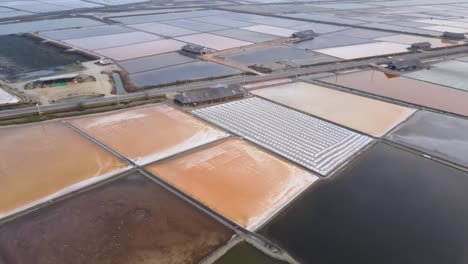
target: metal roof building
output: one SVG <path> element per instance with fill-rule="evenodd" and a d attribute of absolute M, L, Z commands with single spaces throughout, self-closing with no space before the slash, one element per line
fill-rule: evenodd
<path fill-rule="evenodd" d="M 319 35 L 319 34 L 315 32 L 312 30 L 304 30 L 306 31 L 301 31 L 293 33 L 291 36 L 293 38 L 292 41 L 295 42 L 299 42 L 313 39 Z"/>
<path fill-rule="evenodd" d="M 417 42 L 417 43 L 410 44 L 412 45 L 407 49 L 410 50 L 414 51 L 421 50 L 426 50 L 431 48 L 432 46 L 432 44 L 428 42 Z"/>
<path fill-rule="evenodd" d="M 244 97 L 247 93 L 245 89 L 237 85 L 231 85 L 226 87 L 210 88 L 203 89 L 201 90 L 184 92 L 175 96 L 174 100 L 178 103 L 184 106 L 191 105 L 193 106 L 204 103 L 208 103 L 238 98 Z"/>
<path fill-rule="evenodd" d="M 206 47 L 196 45 L 192 44 L 185 44 L 187 45 L 183 46 L 181 50 L 188 53 L 198 55 L 203 55 L 207 53 L 210 53 L 212 50 Z"/>
<path fill-rule="evenodd" d="M 39 82 L 57 81 L 60 80 L 73 79 L 78 77 L 80 75 L 78 74 L 66 74 L 62 75 L 59 75 L 47 77 L 40 78 L 35 81 Z"/>
<path fill-rule="evenodd" d="M 426 68 L 426 65 L 419 59 L 415 58 L 415 59 L 395 60 L 390 62 L 387 67 L 388 68 L 392 70 L 401 71 L 407 71 L 421 69 Z"/>
<path fill-rule="evenodd" d="M 466 38 L 464 34 L 462 33 L 446 32 L 444 32 L 441 37 L 446 39 L 457 40 L 462 40 Z"/>

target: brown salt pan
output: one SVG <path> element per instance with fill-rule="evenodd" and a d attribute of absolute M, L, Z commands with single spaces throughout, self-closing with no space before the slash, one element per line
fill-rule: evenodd
<path fill-rule="evenodd" d="M 378 71 L 363 71 L 354 73 L 347 74 L 321 79 L 322 81 L 362 91 L 369 93 L 386 97 L 427 107 L 462 115 L 468 116 L 468 94 L 467 92 L 454 89 L 450 89 L 446 87 L 415 80 L 403 77 L 390 76 Z"/>
<path fill-rule="evenodd" d="M 298 82 L 252 91 L 251 93 L 311 114 L 359 131 L 378 137 L 382 136 L 405 119 L 415 112 L 416 110 L 384 102 L 326 88 L 303 82 Z"/>
<path fill-rule="evenodd" d="M 149 167 L 148 170 L 180 189 L 231 220 L 251 230 L 255 229 L 264 222 L 316 180 L 317 176 L 307 172 L 294 165 L 279 159 L 239 139 L 229 139 L 199 151 L 177 158 L 172 159 Z"/>
<path fill-rule="evenodd" d="M 227 134 L 174 108 L 164 104 L 157 104 L 152 106 L 138 108 L 76 119 L 69 121 L 72 124 L 116 151 L 141 165 L 156 160 L 193 148 L 227 136 Z"/>
<path fill-rule="evenodd" d="M 138 174 L 133 174 L 41 209 L 5 224 L 0 227 L 0 264 L 23 263 L 33 263 L 38 264 L 59 263 L 76 264 L 80 263 L 95 264 L 142 264 L 155 263 L 164 264 L 197 263 L 226 241 L 232 236 L 232 232 L 224 226 L 150 180 Z"/>
<path fill-rule="evenodd" d="M 85 185 L 102 179 L 124 169 L 127 165 L 62 123 L 55 122 L 51 123 L 5 128 L 0 128 L 0 217 L 22 210 Z"/>

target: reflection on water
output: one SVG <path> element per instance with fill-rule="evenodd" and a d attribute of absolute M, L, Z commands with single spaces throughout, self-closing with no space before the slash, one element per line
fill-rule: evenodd
<path fill-rule="evenodd" d="M 4 36 L 0 36 L 0 74 L 7 76 L 12 76 L 19 75 L 14 78 L 34 77 L 40 74 L 48 73 L 47 71 L 53 72 L 52 68 L 68 65 L 89 60 L 91 59 L 81 54 L 69 53 L 65 53 L 63 48 L 41 43 L 37 40 L 23 36 L 15 35 L 8 35 Z M 30 72 L 34 72 L 36 73 L 26 74 Z M 25 74 L 24 76 L 19 74 Z"/>
<path fill-rule="evenodd" d="M 459 90 L 453 89 L 438 85 L 403 77 L 394 77 L 378 71 L 372 70 L 334 76 L 321 79 L 321 81 L 362 91 L 368 93 L 382 96 L 402 101 L 437 109 L 463 115 L 468 116 L 468 93 Z"/>
<path fill-rule="evenodd" d="M 425 111 L 419 111 L 387 136 L 388 139 L 420 150 L 431 155 L 439 157 L 468 167 L 468 120 L 461 118 Z"/>
<path fill-rule="evenodd" d="M 468 174 L 422 157 L 403 151 L 382 143 L 379 143 L 360 158 L 349 168 L 329 181 L 324 181 L 316 185 L 271 223 L 259 232 L 277 242 L 304 263 L 338 264 L 347 263 L 413 264 L 468 263 L 468 202 Z"/>

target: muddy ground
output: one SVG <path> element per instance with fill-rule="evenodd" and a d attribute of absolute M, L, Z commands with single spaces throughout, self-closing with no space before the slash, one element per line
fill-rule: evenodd
<path fill-rule="evenodd" d="M 126 177 L 31 213 L 0 227 L 0 264 L 23 263 L 98 263 L 102 264 L 135 263 L 197 263 L 225 242 L 232 236 L 232 232 L 224 226 L 148 179 L 136 173 Z"/>

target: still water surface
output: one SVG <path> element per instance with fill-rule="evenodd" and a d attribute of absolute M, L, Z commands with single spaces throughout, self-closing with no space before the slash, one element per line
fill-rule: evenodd
<path fill-rule="evenodd" d="M 331 180 L 318 183 L 277 218 L 259 232 L 275 241 L 304 263 L 346 263 L 415 264 L 468 263 L 468 174 L 424 158 L 379 142 L 361 157 L 349 168 Z"/>

